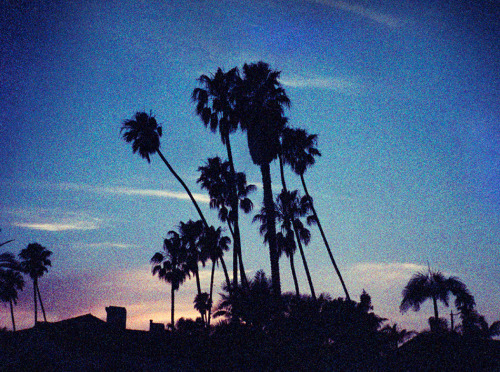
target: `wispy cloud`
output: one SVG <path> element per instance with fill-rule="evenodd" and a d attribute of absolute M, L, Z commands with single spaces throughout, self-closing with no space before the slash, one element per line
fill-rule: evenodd
<path fill-rule="evenodd" d="M 5 211 L 11 216 L 11 225 L 18 227 L 36 230 L 56 232 L 75 230 L 95 230 L 100 228 L 103 224 L 103 220 L 92 216 L 84 212 L 72 212 L 55 209 L 22 208 L 24 209 L 13 209 Z"/>
<path fill-rule="evenodd" d="M 350 12 L 360 16 L 371 20 L 391 28 L 400 28 L 407 22 L 403 19 L 399 18 L 392 15 L 377 11 L 366 6 L 346 1 L 324 0 L 307 0 L 311 2 L 317 3 L 341 10 Z"/>
<path fill-rule="evenodd" d="M 127 187 L 117 186 L 106 187 L 102 186 L 95 186 L 83 184 L 62 183 L 57 186 L 62 190 L 67 190 L 89 192 L 104 194 L 113 194 L 127 196 L 152 197 L 185 200 L 190 200 L 188 194 L 183 192 L 178 192 L 166 190 L 150 189 L 140 189 Z M 210 199 L 207 195 L 196 193 L 192 193 L 195 200 L 202 203 L 209 203 Z"/>
<path fill-rule="evenodd" d="M 281 82 L 286 86 L 297 88 L 311 88 L 331 90 L 344 94 L 357 95 L 361 93 L 363 88 L 362 84 L 350 77 L 342 77 L 338 78 L 330 77 L 314 77 L 293 76 L 281 78 Z"/>

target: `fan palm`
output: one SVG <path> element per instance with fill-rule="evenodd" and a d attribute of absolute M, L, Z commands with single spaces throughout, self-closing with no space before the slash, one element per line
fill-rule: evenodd
<path fill-rule="evenodd" d="M 238 277 L 238 255 L 241 261 L 241 242 L 239 226 L 238 201 L 237 194 L 236 176 L 230 140 L 230 133 L 234 132 L 238 126 L 238 121 L 235 108 L 236 104 L 234 91 L 240 79 L 238 69 L 234 68 L 226 73 L 219 68 L 215 74 L 210 77 L 206 75 L 202 75 L 198 78 L 198 82 L 202 85 L 202 88 L 194 88 L 192 95 L 193 102 L 196 102 L 196 112 L 202 120 L 205 126 L 208 126 L 214 132 L 219 131 L 223 145 L 225 144 L 229 163 L 228 194 L 231 207 L 233 214 L 232 222 L 234 227 L 233 240 L 234 245 L 233 252 L 233 285 L 237 285 Z"/>
<path fill-rule="evenodd" d="M 467 298 L 467 301 L 473 301 L 473 297 L 469 294 L 465 284 L 455 277 L 446 278 L 441 272 L 433 272 L 429 269 L 428 273 L 419 272 L 412 276 L 402 292 L 403 299 L 400 305 L 400 309 L 403 313 L 410 309 L 415 311 L 419 311 L 422 304 L 429 299 L 432 300 L 434 312 L 434 318 L 437 322 L 439 318 L 438 307 L 438 301 L 442 302 L 445 306 L 449 306 L 449 297 L 450 293 L 459 298 Z M 459 305 L 460 301 L 456 303 Z"/>
<path fill-rule="evenodd" d="M 233 227 L 237 217 L 233 209 L 231 201 L 231 173 L 229 161 L 223 161 L 218 157 L 208 158 L 206 165 L 202 166 L 197 169 L 202 173 L 196 182 L 201 184 L 202 189 L 206 189 L 209 193 L 210 199 L 210 207 L 215 208 L 219 210 L 219 219 L 223 222 L 227 223 L 232 237 L 235 239 L 237 233 Z M 257 188 L 253 185 L 247 185 L 246 176 L 244 172 L 238 172 L 236 175 L 237 198 L 239 206 L 244 213 L 249 213 L 253 208 L 253 203 L 247 196 Z M 240 267 L 241 279 L 243 284 L 247 283 L 241 252 L 240 251 L 238 259 Z"/>
<path fill-rule="evenodd" d="M 215 268 L 218 260 L 223 256 L 224 252 L 229 250 L 230 238 L 222 235 L 222 230 L 220 226 L 216 230 L 212 225 L 209 229 L 205 229 L 202 238 L 200 242 L 201 248 L 205 252 L 212 262 L 212 266 L 210 282 L 210 290 L 208 299 L 210 306 L 213 301 L 213 291 Z M 224 261 L 221 261 L 226 278 L 226 283 L 229 283 L 229 278 Z M 210 325 L 211 305 L 208 310 L 208 317 L 207 324 Z"/>
<path fill-rule="evenodd" d="M 237 108 L 242 129 L 246 131 L 249 150 L 253 163 L 260 167 L 264 192 L 264 206 L 268 212 L 266 215 L 268 228 L 272 286 L 273 290 L 273 295 L 279 298 L 281 294 L 279 263 L 279 254 L 277 246 L 276 234 L 275 217 L 270 168 L 270 163 L 277 157 L 279 148 L 279 138 L 286 121 L 284 115 L 284 107 L 290 107 L 290 101 L 278 80 L 280 72 L 271 70 L 268 64 L 261 62 L 250 64 L 244 64 L 243 69 L 243 79 L 239 85 L 237 97 Z"/>
<path fill-rule="evenodd" d="M 162 127 L 158 125 L 156 119 L 152 116 L 144 112 L 137 112 L 132 119 L 128 119 L 123 122 L 121 130 L 123 139 L 128 143 L 132 143 L 132 147 L 133 153 L 138 152 L 140 156 L 150 162 L 150 155 L 157 153 L 170 171 L 185 190 L 197 211 L 201 219 L 208 228 L 208 224 L 200 208 L 186 184 L 175 171 L 166 159 L 160 150 L 160 138 L 162 135 Z"/>
<path fill-rule="evenodd" d="M 11 315 L 13 329 L 14 333 L 16 330 L 14 314 L 13 306 L 17 304 L 18 292 L 23 290 L 24 286 L 24 281 L 23 277 L 20 272 L 9 269 L 0 269 L 0 301 L 9 303 Z"/>
<path fill-rule="evenodd" d="M 334 258 L 325 234 L 314 206 L 313 200 L 309 193 L 305 180 L 304 175 L 307 169 L 315 163 L 315 157 L 321 156 L 320 151 L 315 147 L 317 142 L 317 135 L 312 134 L 308 134 L 304 129 L 287 128 L 282 131 L 281 154 L 284 163 L 290 165 L 295 174 L 300 176 L 301 182 L 305 193 L 311 202 L 311 209 L 313 216 L 308 222 L 316 223 L 319 230 L 333 266 L 338 276 L 346 296 L 346 299 L 351 300 L 346 286 L 337 264 Z M 282 179 L 284 180 L 283 174 Z"/>
<path fill-rule="evenodd" d="M 45 323 L 47 320 L 38 284 L 38 280 L 43 276 L 45 272 L 48 272 L 48 267 L 51 266 L 51 261 L 49 258 L 53 253 L 38 243 L 31 243 L 19 253 L 21 271 L 30 276 L 33 281 L 34 299 L 34 312 L 35 326 L 37 322 L 37 294 L 39 300 Z"/>
<path fill-rule="evenodd" d="M 159 279 L 171 284 L 171 326 L 174 327 L 175 321 L 174 313 L 175 311 L 175 292 L 185 280 L 189 273 L 186 266 L 186 252 L 183 248 L 179 234 L 173 230 L 168 233 L 168 238 L 164 239 L 162 252 L 156 252 L 151 259 L 152 269 L 153 276 L 158 275 Z"/>

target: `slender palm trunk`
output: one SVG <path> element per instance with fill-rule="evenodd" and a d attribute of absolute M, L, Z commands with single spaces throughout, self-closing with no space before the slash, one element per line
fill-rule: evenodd
<path fill-rule="evenodd" d="M 243 263 L 241 251 L 240 252 L 239 256 L 238 254 L 238 259 L 240 271 L 240 278 L 242 285 L 246 287 L 247 289 L 249 286 L 248 279 L 247 279 Z M 227 221 L 229 230 L 233 239 L 234 239 L 235 235 L 235 233 L 233 230 L 229 221 Z"/>
<path fill-rule="evenodd" d="M 432 296 L 434 311 L 434 316 L 436 320 L 436 322 L 437 322 L 439 318 L 438 309 L 437 298 L 434 296 Z"/>
<path fill-rule="evenodd" d="M 208 228 L 209 226 L 202 212 L 192 194 L 187 186 L 177 173 L 175 171 L 170 164 L 163 155 L 161 151 L 158 148 L 157 152 L 158 154 L 169 170 L 183 187 L 191 200 L 205 226 Z"/>
<path fill-rule="evenodd" d="M 317 300 L 313 284 L 310 273 L 305 255 L 298 231 L 293 223 L 293 227 L 301 256 L 306 274 L 307 279 L 310 287 L 311 293 L 313 300 Z"/>
<path fill-rule="evenodd" d="M 45 311 L 42 300 L 38 284 L 37 285 L 37 290 L 38 296 L 44 319 L 45 322 L 47 322 L 46 314 Z"/>
<path fill-rule="evenodd" d="M 172 284 L 171 295 L 171 324 L 172 330 L 175 329 L 174 313 L 175 307 L 175 290 L 173 285 Z"/>
<path fill-rule="evenodd" d="M 34 315 L 35 327 L 37 323 L 37 290 L 36 292 L 37 284 L 37 278 L 33 279 L 33 283 L 34 297 Z"/>
<path fill-rule="evenodd" d="M 273 293 L 274 297 L 278 300 L 281 296 L 281 289 L 279 263 L 279 253 L 277 247 L 276 235 L 275 216 L 270 169 L 270 163 L 265 163 L 260 166 L 261 169 L 264 193 L 264 207 L 266 208 L 267 226 L 267 231 L 269 235 L 270 265 L 271 263 L 271 277 Z"/>
<path fill-rule="evenodd" d="M 216 261 L 212 261 L 212 266 L 210 284 L 209 299 L 210 307 L 208 313 L 207 325 L 210 326 L 211 317 L 212 303 L 213 291 L 214 277 Z"/>
<path fill-rule="evenodd" d="M 289 258 L 290 259 L 290 263 L 292 275 L 294 283 L 296 294 L 297 297 L 301 295 L 300 294 L 297 276 L 294 263 L 294 254 L 292 253 Z"/>
<path fill-rule="evenodd" d="M 12 299 L 9 299 L 10 306 L 11 318 L 12 320 L 13 332 L 16 332 L 15 320 L 14 318 L 13 303 Z"/>
<path fill-rule="evenodd" d="M 199 270 L 197 264 L 195 274 L 196 283 L 197 287 L 198 295 L 201 295 L 201 284 L 199 274 Z M 204 322 L 205 324 L 205 314 L 201 311 L 200 312 L 200 316 L 203 324 Z"/>
<path fill-rule="evenodd" d="M 223 269 L 226 280 L 228 291 L 230 295 L 231 293 L 231 284 L 230 279 L 227 268 L 225 261 L 221 255 L 220 259 Z"/>
<path fill-rule="evenodd" d="M 238 257 L 241 257 L 241 239 L 239 227 L 239 216 L 238 201 L 236 180 L 235 171 L 231 148 L 229 135 L 228 134 L 224 136 L 224 140 L 226 147 L 230 169 L 231 203 L 231 209 L 234 215 L 234 219 L 233 224 L 234 224 L 233 247 L 233 286 L 237 287 L 238 283 L 238 267 L 239 261 Z"/>
<path fill-rule="evenodd" d="M 324 243 L 329 255 L 331 261 L 338 276 L 344 291 L 346 295 L 346 299 L 350 301 L 350 297 L 346 286 L 339 269 L 334 259 L 330 248 L 318 216 L 314 207 L 314 204 L 310 195 L 307 188 L 303 174 L 299 175 L 305 192 L 307 196 L 311 201 L 311 208 L 319 229 Z"/>

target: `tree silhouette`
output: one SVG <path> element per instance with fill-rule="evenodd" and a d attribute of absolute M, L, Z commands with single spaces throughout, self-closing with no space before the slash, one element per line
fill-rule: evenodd
<path fill-rule="evenodd" d="M 433 272 L 430 270 L 426 273 L 419 272 L 412 276 L 402 292 L 403 299 L 400 305 L 400 309 L 403 313 L 410 309 L 418 312 L 422 303 L 429 299 L 432 300 L 434 312 L 434 321 L 436 325 L 439 322 L 438 301 L 442 302 L 445 306 L 449 306 L 449 297 L 450 293 L 457 297 L 459 301 L 455 303 L 460 306 L 460 298 L 471 306 L 473 306 L 473 297 L 469 294 L 465 284 L 455 277 L 446 278 L 441 272 Z"/>
<path fill-rule="evenodd" d="M 187 255 L 185 250 L 182 245 L 181 239 L 178 233 L 174 231 L 169 231 L 168 238 L 164 239 L 162 252 L 156 252 L 151 259 L 152 269 L 153 276 L 157 274 L 159 279 L 171 284 L 171 326 L 174 327 L 175 323 L 174 313 L 175 311 L 175 292 L 185 280 L 189 273 L 186 262 Z"/>
<path fill-rule="evenodd" d="M 16 330 L 14 314 L 13 306 L 17 304 L 18 292 L 23 290 L 24 286 L 24 281 L 23 277 L 20 272 L 9 269 L 0 269 L 0 301 L 9 303 L 11 315 L 13 329 L 14 333 Z"/>
<path fill-rule="evenodd" d="M 286 122 L 284 115 L 284 107 L 290 107 L 290 101 L 278 80 L 280 72 L 271 70 L 268 64 L 261 62 L 243 65 L 243 79 L 239 85 L 237 95 L 237 108 L 240 118 L 241 128 L 246 131 L 249 150 L 253 163 L 260 167 L 264 192 L 264 206 L 269 213 L 266 214 L 268 228 L 272 286 L 274 295 L 279 298 L 281 294 L 279 263 L 279 255 L 276 237 L 275 215 L 273 206 L 274 202 L 273 198 L 270 168 L 270 163 L 278 156 L 280 134 Z"/>
<path fill-rule="evenodd" d="M 213 291 L 215 267 L 218 261 L 223 255 L 225 251 L 229 250 L 230 239 L 227 237 L 222 235 L 222 230 L 220 226 L 216 230 L 212 225 L 209 229 L 205 229 L 200 244 L 212 262 L 211 276 L 210 281 L 210 290 L 207 303 L 210 305 L 208 308 L 208 317 L 207 324 L 210 325 L 211 307 L 213 300 Z M 224 261 L 221 261 L 226 278 L 226 283 L 229 283 L 229 278 Z"/>
<path fill-rule="evenodd" d="M 218 157 L 208 158 L 206 165 L 197 168 L 201 173 L 197 181 L 201 185 L 202 189 L 206 189 L 210 197 L 210 207 L 215 208 L 219 210 L 219 218 L 222 222 L 226 222 L 234 240 L 235 237 L 235 231 L 233 227 L 236 216 L 233 210 L 231 202 L 231 173 L 229 161 L 223 161 Z M 249 213 L 253 208 L 253 203 L 247 196 L 257 188 L 253 185 L 247 185 L 246 176 L 244 172 L 238 172 L 236 175 L 237 197 L 239 206 L 244 213 Z M 244 285 L 248 284 L 245 273 L 241 251 L 239 255 L 239 260 L 241 279 Z"/>
<path fill-rule="evenodd" d="M 311 202 L 311 209 L 314 216 L 308 221 L 317 224 L 319 230 L 333 266 L 338 276 L 346 296 L 346 300 L 351 300 L 346 286 L 337 264 L 334 258 L 322 226 L 314 206 L 313 200 L 309 193 L 305 180 L 304 175 L 307 169 L 315 163 L 315 157 L 322 155 L 316 147 L 317 139 L 317 135 L 309 134 L 303 129 L 289 128 L 287 127 L 282 130 L 281 147 L 281 156 L 284 163 L 290 165 L 293 171 L 300 176 L 301 182 L 305 193 Z"/>
<path fill-rule="evenodd" d="M 37 294 L 39 300 L 45 322 L 47 322 L 46 315 L 41 296 L 38 284 L 38 280 L 43 276 L 45 272 L 48 272 L 48 267 L 51 266 L 51 261 L 49 258 L 53 253 L 38 243 L 31 243 L 19 253 L 21 271 L 30 276 L 33 281 L 34 299 L 34 312 L 35 326 L 37 322 Z"/>
<path fill-rule="evenodd" d="M 202 120 L 205 126 L 208 126 L 214 132 L 219 131 L 223 145 L 225 145 L 229 162 L 228 193 L 232 213 L 233 235 L 233 285 L 238 285 L 238 261 L 242 262 L 241 241 L 239 225 L 238 200 L 237 193 L 236 176 L 230 140 L 230 134 L 236 130 L 238 126 L 238 119 L 236 113 L 236 103 L 234 91 L 240 79 L 238 69 L 234 68 L 226 73 L 219 68 L 215 74 L 210 77 L 206 75 L 202 75 L 198 78 L 198 82 L 202 85 L 202 88 L 194 88 L 192 95 L 193 102 L 196 102 L 196 112 Z M 241 276 L 244 277 L 244 271 Z"/>

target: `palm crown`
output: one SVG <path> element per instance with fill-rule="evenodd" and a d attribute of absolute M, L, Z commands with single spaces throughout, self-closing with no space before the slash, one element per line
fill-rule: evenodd
<path fill-rule="evenodd" d="M 152 116 L 144 112 L 137 112 L 132 119 L 128 119 L 123 122 L 121 130 L 123 138 L 127 143 L 132 143 L 133 154 L 134 153 L 138 152 L 140 156 L 150 162 L 150 155 L 151 155 L 157 152 L 160 146 L 160 138 L 162 135 L 162 127 L 158 125 L 156 119 Z"/>
<path fill-rule="evenodd" d="M 48 250 L 40 244 L 36 243 L 30 243 L 27 247 L 20 252 L 19 256 L 21 260 L 20 265 L 22 271 L 29 275 L 31 279 L 35 280 L 43 276 L 44 273 L 48 271 L 48 266 L 51 266 L 51 260 L 48 258 L 51 256 L 52 252 Z"/>

